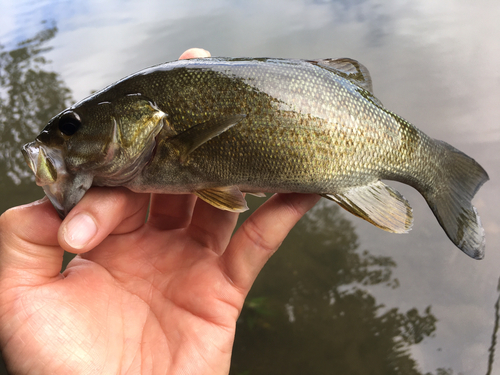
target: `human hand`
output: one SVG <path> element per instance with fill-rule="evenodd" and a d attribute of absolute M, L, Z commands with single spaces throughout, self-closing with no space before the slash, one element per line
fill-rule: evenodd
<path fill-rule="evenodd" d="M 228 374 L 236 322 L 250 287 L 263 266 L 301 216 L 317 202 L 319 195 L 278 194 L 269 199 L 232 235 L 238 214 L 216 209 L 192 195 L 177 195 L 137 194 L 123 188 L 92 188 L 62 222 L 47 199 L 9 210 L 0 217 L 0 345 L 7 367 L 15 374 Z M 64 249 L 78 254 L 60 274 Z M 145 221 L 150 200 L 150 212 Z"/>

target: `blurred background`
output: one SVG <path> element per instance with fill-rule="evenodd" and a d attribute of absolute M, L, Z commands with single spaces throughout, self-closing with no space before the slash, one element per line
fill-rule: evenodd
<path fill-rule="evenodd" d="M 123 0 L 17 1 L 0 0 L 0 211 L 43 197 L 20 153 L 20 146 L 34 138 L 50 118 L 76 101 L 133 72 L 152 65 L 177 59 L 186 48 L 203 47 L 215 56 L 312 58 L 349 57 L 360 61 L 371 71 L 375 94 L 383 104 L 432 137 L 446 141 L 477 160 L 488 171 L 490 179 L 473 199 L 487 233 L 486 259 L 477 262 L 460 252 L 447 238 L 422 197 L 410 187 L 391 182 L 413 205 L 415 221 L 411 232 L 405 236 L 386 233 L 338 208 L 333 202 L 322 200 L 297 226 L 263 270 L 249 296 L 238 323 L 231 372 L 235 375 L 272 374 L 412 374 L 419 375 L 500 374 L 496 343 L 499 318 L 500 237 L 500 24 L 500 3 L 488 0 L 301 0 L 127 1 Z M 263 201 L 250 196 L 250 206 L 254 209 Z M 7 372 L 0 362 L 0 375 Z"/>

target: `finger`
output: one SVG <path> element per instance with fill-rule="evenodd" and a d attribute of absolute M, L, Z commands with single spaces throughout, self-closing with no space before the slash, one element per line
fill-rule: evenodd
<path fill-rule="evenodd" d="M 58 237 L 59 243 L 66 251 L 79 254 L 88 251 L 96 246 L 110 234 L 128 233 L 135 230 L 144 225 L 150 196 L 146 194 L 134 193 L 124 188 L 93 188 L 88 191 L 80 202 L 72 209 L 59 228 Z"/>
<path fill-rule="evenodd" d="M 193 48 L 186 50 L 179 58 L 179 60 L 183 59 L 200 58 L 211 57 L 211 55 L 209 51 L 199 48 Z"/>
<path fill-rule="evenodd" d="M 32 285 L 46 282 L 49 278 L 59 277 L 62 264 L 64 250 L 58 245 L 57 234 L 61 221 L 57 213 L 48 199 L 45 198 L 30 204 L 13 208 L 5 212 L 0 218 L 0 274 L 2 287 L 10 287 L 6 285 L 21 279 L 23 283 Z M 24 273 L 23 277 L 19 277 L 19 273 Z"/>
<path fill-rule="evenodd" d="M 150 211 L 148 219 L 148 224 L 162 230 L 168 230 L 184 228 L 190 224 L 193 211 L 197 197 L 191 194 L 181 194 L 177 195 L 173 194 L 153 194 L 150 206 Z"/>
<path fill-rule="evenodd" d="M 278 248 L 286 236 L 300 218 L 320 200 L 319 195 L 299 194 L 276 194 L 265 203 L 244 222 L 234 235 L 223 257 L 225 272 L 235 285 L 246 293 L 250 288 L 258 274 L 266 262 Z"/>
<path fill-rule="evenodd" d="M 227 247 L 238 218 L 239 214 L 219 209 L 198 198 L 194 211 L 191 223 L 189 227 L 189 235 L 199 243 L 206 247 L 211 249 L 217 254 L 221 255 Z"/>

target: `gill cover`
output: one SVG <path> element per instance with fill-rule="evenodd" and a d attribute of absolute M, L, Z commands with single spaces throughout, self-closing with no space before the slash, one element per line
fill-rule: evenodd
<path fill-rule="evenodd" d="M 139 94 L 131 94 L 119 99 L 113 103 L 100 103 L 100 110 L 106 110 L 108 106 L 111 113 L 112 112 L 107 140 L 102 147 L 102 157 L 94 171 L 94 185 L 119 186 L 134 178 L 151 158 L 156 144 L 155 138 L 165 126 L 169 132 L 173 132 L 166 119 L 167 115 L 154 104 Z"/>

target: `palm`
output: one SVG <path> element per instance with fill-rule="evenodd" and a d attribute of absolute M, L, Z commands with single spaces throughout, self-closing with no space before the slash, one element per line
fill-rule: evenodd
<path fill-rule="evenodd" d="M 31 339 L 42 344 L 44 349 L 52 352 L 52 365 L 45 368 L 52 373 L 68 373 L 68 368 L 61 368 L 61 363 L 70 364 L 73 372 L 77 364 L 84 368 L 93 367 L 101 373 L 115 373 L 145 366 L 154 372 L 165 368 L 186 367 L 188 360 L 193 373 L 201 373 L 196 364 L 212 366 L 216 374 L 220 371 L 221 356 L 230 356 L 235 323 L 245 296 L 232 286 L 221 268 L 218 254 L 195 238 L 204 229 L 191 226 L 176 230 L 160 229 L 154 225 L 145 224 L 127 233 L 110 236 L 96 248 L 71 262 L 64 273 L 65 279 L 27 290 L 19 307 L 24 310 L 21 314 L 31 317 L 20 324 L 19 329 L 32 330 L 33 324 L 45 327 L 39 336 Z M 198 209 L 199 215 L 213 209 L 200 202 Z M 234 223 L 235 216 L 230 213 L 218 213 Z M 34 346 L 28 356 L 33 355 L 41 349 Z M 68 358 L 60 356 L 62 347 Z M 162 353 L 152 357 L 151 352 Z M 150 361 L 142 363 L 146 356 Z"/>
<path fill-rule="evenodd" d="M 147 226 L 140 233 L 141 240 L 135 241 L 133 246 L 124 249 L 126 253 L 106 261 L 98 258 L 98 252 L 88 257 L 105 267 L 104 276 L 108 282 L 104 299 L 109 300 L 116 311 L 110 321 L 106 322 L 110 337 L 116 337 L 116 333 L 120 332 L 116 345 L 119 349 L 117 366 L 123 365 L 123 360 L 134 358 L 134 362 L 127 365 L 138 368 L 144 359 L 151 359 L 151 352 L 161 353 L 148 366 L 159 371 L 168 367 L 173 374 L 189 366 L 192 374 L 200 374 L 207 364 L 213 369 L 213 373 L 224 373 L 230 357 L 235 330 L 235 324 L 246 293 L 239 292 L 230 282 L 221 268 L 219 256 L 212 250 L 191 239 L 186 241 L 186 230 L 176 230 L 167 234 Z M 94 288 L 87 288 L 91 296 L 95 293 Z M 123 347 L 124 342 L 135 343 Z M 113 247 L 111 239 L 106 246 Z M 120 321 L 116 321 L 116 316 L 120 316 Z M 157 246 L 147 247 L 150 243 Z M 169 246 L 163 244 L 177 244 Z"/>

